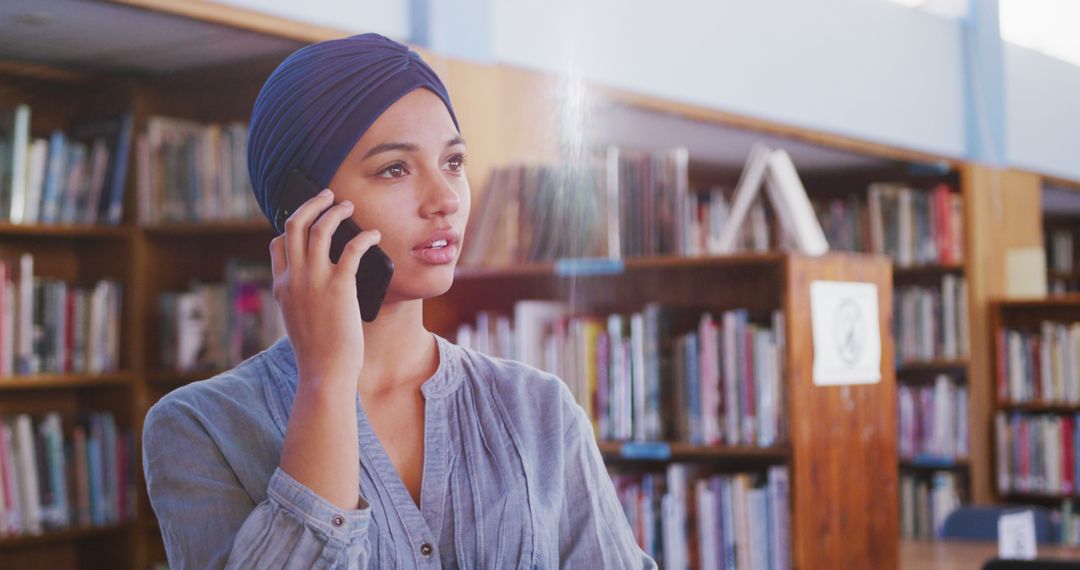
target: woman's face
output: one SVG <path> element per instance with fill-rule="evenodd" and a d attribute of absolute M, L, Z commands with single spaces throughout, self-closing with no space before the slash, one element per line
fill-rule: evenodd
<path fill-rule="evenodd" d="M 451 287 L 470 209 L 470 190 L 464 171 L 465 146 L 445 105 L 439 97 L 427 89 L 419 88 L 400 98 L 376 119 L 341 164 L 329 184 L 336 201 L 351 200 L 355 206 L 352 219 L 364 230 L 377 229 L 381 234 L 380 246 L 394 263 L 395 269 L 385 303 L 439 296 Z"/>

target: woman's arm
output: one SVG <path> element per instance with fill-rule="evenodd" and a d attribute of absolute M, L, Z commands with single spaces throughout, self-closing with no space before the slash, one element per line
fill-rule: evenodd
<path fill-rule="evenodd" d="M 656 570 L 657 565 L 637 544 L 625 515 L 618 501 L 614 486 L 602 460 L 589 420 L 580 406 L 572 403 L 573 415 L 564 437 L 566 454 L 564 472 L 565 490 L 559 529 L 560 555 L 560 568 L 587 568 L 594 570 L 643 568 Z"/>
<path fill-rule="evenodd" d="M 201 406 L 190 403 L 187 399 L 170 396 L 153 406 L 147 416 L 143 433 L 143 462 L 149 496 L 159 522 L 170 566 L 176 570 L 236 568 L 310 568 L 333 567 L 360 569 L 368 567 L 367 525 L 371 515 L 369 507 L 351 510 L 338 508 L 278 468 L 270 479 L 266 499 L 256 504 L 241 484 L 228 460 L 206 427 L 213 418 L 208 418 Z"/>
<path fill-rule="evenodd" d="M 298 365 L 298 388 L 288 422 L 280 464 L 270 481 L 267 500 L 254 506 L 205 427 L 209 423 L 193 405 L 186 409 L 168 398 L 149 412 L 144 432 L 144 467 L 153 505 L 161 522 L 171 565 L 180 568 L 308 568 L 314 566 L 366 568 L 366 532 L 370 509 L 359 493 L 360 469 L 355 388 L 363 365 L 364 339 L 356 293 L 355 277 L 361 256 L 380 239 L 377 231 L 362 232 L 347 244 L 337 264 L 329 261 L 330 237 L 342 221 L 353 213 L 349 201 L 335 205 L 328 189 L 300 206 L 285 223 L 285 233 L 272 240 L 270 249 L 275 293 Z M 181 457 L 174 456 L 178 447 L 184 451 Z M 236 433 L 229 436 L 243 438 L 246 434 Z"/>

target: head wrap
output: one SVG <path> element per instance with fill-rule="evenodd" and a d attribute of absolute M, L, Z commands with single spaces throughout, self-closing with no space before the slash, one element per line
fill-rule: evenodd
<path fill-rule="evenodd" d="M 370 126 L 386 109 L 403 96 L 418 88 L 428 88 L 443 100 L 456 127 L 460 130 L 446 88 L 435 73 L 418 54 L 402 44 L 378 34 L 368 33 L 308 45 L 291 54 L 273 71 L 260 90 L 253 109 L 248 140 L 248 169 L 255 196 L 264 214 L 272 221 L 287 173 L 297 167 L 323 187 L 327 186 L 341 163 Z"/>

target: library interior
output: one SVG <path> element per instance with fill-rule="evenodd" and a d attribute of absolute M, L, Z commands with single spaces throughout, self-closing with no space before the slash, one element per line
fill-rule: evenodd
<path fill-rule="evenodd" d="M 1080 568 L 1080 40 L 1080 3 L 1069 0 L 380 0 L 7 0 L 0 4 L 0 569 L 405 568 L 659 568 L 671 570 Z"/>

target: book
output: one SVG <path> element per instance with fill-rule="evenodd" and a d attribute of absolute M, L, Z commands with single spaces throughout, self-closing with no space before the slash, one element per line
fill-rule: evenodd
<path fill-rule="evenodd" d="M 31 109 L 27 104 L 19 104 L 13 108 L 0 110 L 0 218 L 10 219 L 13 213 L 22 211 L 22 200 L 27 184 L 28 170 L 28 152 Z"/>

